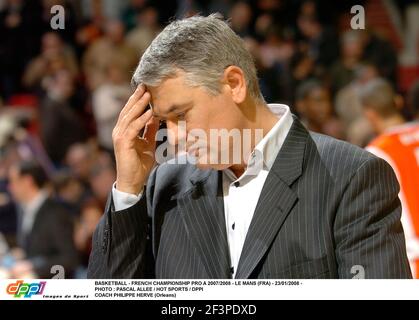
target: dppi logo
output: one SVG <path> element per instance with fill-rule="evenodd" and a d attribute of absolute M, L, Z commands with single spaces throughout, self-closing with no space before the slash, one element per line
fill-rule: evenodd
<path fill-rule="evenodd" d="M 33 294 L 34 295 L 38 295 L 42 294 L 45 288 L 46 282 L 42 281 L 38 283 L 23 283 L 23 280 L 19 280 L 15 283 L 13 283 L 9 284 L 6 290 L 8 294 L 13 295 L 18 298 L 22 297 L 27 298 L 31 298 Z"/>

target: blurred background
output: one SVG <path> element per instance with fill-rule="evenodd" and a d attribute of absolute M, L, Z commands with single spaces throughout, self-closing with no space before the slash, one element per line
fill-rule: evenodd
<path fill-rule="evenodd" d="M 219 12 L 230 18 L 231 26 L 245 41 L 257 64 L 261 89 L 267 102 L 287 103 L 308 128 L 365 147 L 380 133 L 378 120 L 366 115 L 360 93 L 370 82 L 380 79 L 388 83 L 395 110 L 392 114 L 399 124 L 416 119 L 419 114 L 419 5 L 416 1 L 375 0 L 363 1 L 263 0 L 238 1 L 228 0 L 60 0 L 0 0 L 0 278 L 52 277 L 51 265 L 63 265 L 66 278 L 85 278 L 92 234 L 103 212 L 107 196 L 115 179 L 115 167 L 112 147 L 111 132 L 121 109 L 132 91 L 130 78 L 142 54 L 153 39 L 171 19 L 193 15 Z M 57 3 L 65 8 L 65 29 L 55 31 L 50 28 L 51 7 Z M 353 4 L 365 7 L 365 30 L 352 30 L 350 22 L 353 15 L 350 11 Z"/>

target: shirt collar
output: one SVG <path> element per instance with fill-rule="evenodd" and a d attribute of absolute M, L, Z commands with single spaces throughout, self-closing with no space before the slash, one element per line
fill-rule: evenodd
<path fill-rule="evenodd" d="M 279 120 L 277 122 L 272 128 L 255 147 L 249 157 L 247 168 L 241 177 L 237 179 L 231 170 L 225 170 L 230 179 L 239 181 L 251 176 L 257 176 L 262 169 L 269 171 L 272 167 L 277 156 L 293 123 L 293 119 L 289 106 L 282 104 L 268 104 L 268 106 L 274 114 L 278 116 Z"/>
<path fill-rule="evenodd" d="M 290 110 L 288 106 L 283 104 L 269 104 L 268 106 L 279 118 L 279 120 L 274 126 L 256 146 L 255 149 L 262 153 L 263 157 L 263 161 L 265 166 L 268 171 L 271 169 L 279 151 L 280 150 L 293 123 L 293 119 Z"/>

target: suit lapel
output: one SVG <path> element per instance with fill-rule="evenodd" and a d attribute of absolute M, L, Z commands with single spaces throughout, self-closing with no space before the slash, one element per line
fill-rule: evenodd
<path fill-rule="evenodd" d="M 239 262 L 236 278 L 248 278 L 263 258 L 282 226 L 289 213 L 298 199 L 296 195 L 290 187 L 293 182 L 301 176 L 304 156 L 304 152 L 309 135 L 307 131 L 295 117 L 293 124 L 285 140 L 284 144 L 278 154 L 265 182 L 255 210 L 253 218 L 248 231 Z"/>
<path fill-rule="evenodd" d="M 222 187 L 222 172 L 211 170 L 202 171 L 197 169 L 190 179 L 193 185 L 191 189 L 178 198 L 179 209 L 189 237 L 198 252 L 210 278 L 229 278 L 230 258 L 225 224 L 224 207 Z"/>

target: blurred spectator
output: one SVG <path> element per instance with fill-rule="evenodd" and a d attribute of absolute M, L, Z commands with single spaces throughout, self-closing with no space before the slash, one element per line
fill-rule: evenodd
<path fill-rule="evenodd" d="M 70 72 L 62 70 L 46 81 L 46 94 L 41 102 L 40 109 L 40 133 L 43 144 L 47 153 L 52 161 L 57 165 L 61 163 L 69 147 L 73 144 L 84 140 L 86 135 L 83 125 L 71 104 L 71 98 L 75 93 L 75 84 Z"/>
<path fill-rule="evenodd" d="M 9 277 L 9 273 L 7 267 L 7 261 L 5 264 L 5 258 L 7 259 L 8 252 L 9 250 L 9 246 L 6 239 L 5 238 L 1 231 L 0 232 L 0 279 L 6 279 Z"/>
<path fill-rule="evenodd" d="M 95 163 L 95 150 L 93 146 L 89 143 L 76 143 L 69 148 L 66 154 L 65 161 L 64 163 L 68 166 L 70 171 L 77 179 L 81 181 L 85 189 L 90 190 L 90 186 L 89 179 L 91 170 Z"/>
<path fill-rule="evenodd" d="M 17 229 L 17 216 L 15 208 L 11 199 L 11 196 L 7 189 L 7 177 L 1 174 L 0 175 L 0 233 L 4 235 L 4 239 L 9 244 L 15 244 L 16 241 L 15 236 Z"/>
<path fill-rule="evenodd" d="M 350 83 L 354 78 L 355 69 L 359 68 L 363 54 L 363 48 L 362 35 L 359 31 L 355 30 L 351 30 L 344 33 L 341 38 L 341 49 L 340 56 L 339 60 L 334 63 L 331 68 L 330 73 L 330 83 L 331 83 L 333 92 L 335 93 L 343 87 Z"/>
<path fill-rule="evenodd" d="M 149 1 L 147 0 L 130 0 L 128 5 L 123 11 L 121 15 L 121 19 L 127 31 L 129 31 L 136 27 L 137 23 L 138 23 L 137 18 L 138 13 L 147 5 Z"/>
<path fill-rule="evenodd" d="M 255 53 L 259 74 L 261 78 L 260 83 L 262 92 L 267 101 L 275 101 L 291 103 L 293 97 L 291 94 L 292 77 L 290 69 L 290 62 L 291 58 L 294 53 L 294 46 L 283 38 L 279 26 L 272 25 L 265 31 L 264 40 L 257 49 L 257 53 Z"/>
<path fill-rule="evenodd" d="M 252 18 L 252 11 L 250 6 L 247 2 L 243 1 L 239 1 L 234 4 L 230 12 L 230 19 L 231 17 L 230 23 L 231 27 L 236 33 L 242 37 L 251 36 L 251 25 L 250 25 Z"/>
<path fill-rule="evenodd" d="M 7 116 L 1 116 L 0 119 L 0 232 L 3 236 L 5 241 L 8 245 L 16 245 L 17 217 L 16 209 L 13 202 L 9 191 L 7 187 L 8 183 L 8 175 L 11 165 L 17 159 L 15 150 L 11 147 L 10 140 L 11 130 L 15 124 L 9 123 L 13 121 L 4 121 Z"/>
<path fill-rule="evenodd" d="M 62 170 L 54 175 L 53 181 L 55 196 L 60 203 L 62 203 L 69 212 L 73 213 L 74 216 L 78 216 L 80 214 L 82 203 L 87 199 L 91 197 L 89 190 L 84 186 L 82 182 L 73 175 L 70 171 L 66 170 Z"/>
<path fill-rule="evenodd" d="M 103 213 L 102 208 L 98 202 L 94 199 L 90 199 L 85 202 L 82 206 L 80 215 L 76 221 L 74 236 L 74 240 L 77 250 L 78 250 L 81 263 L 81 266 L 79 266 L 77 277 L 80 278 L 85 278 L 91 249 L 92 247 L 92 237 L 95 230 L 96 226 L 100 219 Z"/>
<path fill-rule="evenodd" d="M 408 94 L 408 104 L 409 110 L 415 120 L 419 121 L 419 80 L 417 80 L 411 87 Z"/>
<path fill-rule="evenodd" d="M 299 85 L 304 82 L 315 77 L 315 64 L 313 60 L 309 56 L 307 53 L 299 52 L 297 51 L 291 59 L 290 64 L 291 74 L 292 88 L 291 93 L 293 96 L 293 101 L 295 101 L 295 92 Z"/>
<path fill-rule="evenodd" d="M 20 81 L 25 65 L 33 56 L 37 54 L 40 46 L 40 39 L 43 31 L 42 18 L 42 9 L 37 1 L 11 0 L 6 0 L 5 5 L 0 12 L 0 96 L 7 99 L 17 92 L 21 89 Z"/>
<path fill-rule="evenodd" d="M 310 80 L 300 85 L 300 86 L 297 90 L 296 107 L 302 121 L 309 130 L 329 135 L 339 139 L 344 139 L 342 123 L 333 115 L 333 111 L 330 93 L 328 89 L 319 82 L 315 80 Z"/>
<path fill-rule="evenodd" d="M 102 153 L 97 161 L 95 165 L 92 169 L 90 177 L 90 181 L 92 190 L 95 197 L 99 202 L 103 211 L 105 207 L 108 196 L 113 184 L 116 179 L 116 173 L 111 159 L 108 154 Z"/>
<path fill-rule="evenodd" d="M 10 268 L 10 272 L 13 278 L 29 277 L 48 278 L 52 276 L 50 272 L 52 266 L 57 265 L 63 266 L 68 277 L 77 266 L 78 260 L 73 241 L 73 223 L 69 214 L 59 205 L 49 197 L 47 187 L 48 179 L 41 166 L 34 161 L 20 163 L 12 166 L 9 176 L 9 188 L 21 211 L 19 222 L 18 243 L 23 252 L 20 253 L 21 257 L 15 255 L 16 261 Z"/>
<path fill-rule="evenodd" d="M 371 139 L 373 135 L 373 131 L 370 124 L 364 115 L 362 107 L 359 98 L 359 92 L 365 84 L 378 77 L 378 71 L 374 65 L 367 63 L 363 63 L 354 71 L 354 80 L 349 84 L 337 92 L 335 99 L 335 109 L 337 114 L 345 125 L 346 137 L 348 141 L 364 148 Z"/>
<path fill-rule="evenodd" d="M 143 54 L 152 41 L 157 35 L 161 30 L 160 26 L 158 22 L 158 13 L 154 7 L 147 6 L 136 15 L 137 22 L 136 27 L 129 32 L 126 37 L 127 42 L 136 52 L 139 57 Z"/>
<path fill-rule="evenodd" d="M 76 77 L 78 73 L 78 66 L 76 58 L 72 50 L 63 43 L 58 33 L 54 32 L 48 32 L 42 36 L 42 51 L 40 55 L 32 60 L 27 67 L 23 76 L 22 83 L 28 88 L 36 88 L 40 86 L 43 80 L 45 80 L 47 76 L 53 76 L 59 71 L 64 69 L 68 71 L 72 77 Z"/>
<path fill-rule="evenodd" d="M 101 85 L 93 92 L 92 103 L 93 112 L 96 124 L 98 139 L 100 146 L 110 151 L 114 150 L 113 149 L 112 132 L 118 118 L 119 114 L 129 97 L 132 91 L 129 83 L 124 75 L 124 71 L 119 68 L 118 64 L 110 64 L 107 68 L 107 78 L 103 84 Z"/>
<path fill-rule="evenodd" d="M 305 14 L 300 14 L 297 21 L 299 30 L 302 35 L 304 40 L 300 47 L 300 51 L 307 53 L 309 59 L 310 59 L 315 63 L 317 76 L 322 76 L 330 64 L 334 62 L 338 57 L 339 53 L 337 45 L 338 41 L 336 35 L 332 29 L 321 24 L 316 16 L 313 16 Z"/>
<path fill-rule="evenodd" d="M 130 0 L 117 0 L 119 1 L 111 0 L 81 0 L 83 12 L 86 17 L 91 17 L 94 11 L 98 11 L 104 16 L 113 19 L 118 19 L 121 15 L 124 9 L 128 4 Z"/>
<path fill-rule="evenodd" d="M 376 79 L 365 85 L 360 94 L 361 100 L 365 114 L 378 136 L 369 144 L 367 150 L 384 159 L 391 165 L 395 172 L 401 187 L 399 197 L 402 203 L 402 222 L 406 238 L 407 252 L 411 265 L 412 273 L 414 277 L 419 278 L 419 200 L 418 196 L 419 184 L 419 168 L 418 164 L 419 158 L 419 122 L 406 123 L 400 113 L 402 100 L 395 93 L 390 83 L 383 79 Z"/>
<path fill-rule="evenodd" d="M 27 110 L 23 109 L 6 108 L 4 112 L 0 116 L 0 175 L 8 176 L 7 175 L 10 165 L 21 160 L 36 159 L 48 174 L 52 174 L 55 169 L 44 149 L 42 144 L 38 137 L 30 132 L 27 128 L 28 124 L 31 119 L 36 117 L 36 113 L 32 113 Z"/>
<path fill-rule="evenodd" d="M 383 39 L 367 30 L 362 32 L 364 45 L 364 52 L 363 59 L 372 63 L 377 67 L 381 76 L 389 79 L 394 86 L 396 83 L 397 60 L 397 56 L 395 50 L 387 40 Z"/>
<path fill-rule="evenodd" d="M 392 128 L 400 126 L 406 122 L 400 112 L 403 103 L 400 96 L 395 94 L 394 90 L 389 82 L 381 78 L 372 80 L 361 88 L 359 93 L 361 105 L 362 105 L 365 116 L 371 124 L 375 134 L 380 135 Z"/>
<path fill-rule="evenodd" d="M 91 1 L 92 6 L 91 11 L 86 12 L 86 8 L 82 3 L 79 9 L 83 18 L 81 21 L 80 26 L 76 32 L 76 37 L 77 49 L 78 57 L 80 57 L 84 52 L 91 44 L 102 36 L 102 27 L 106 19 L 102 12 L 100 1 Z"/>
<path fill-rule="evenodd" d="M 107 68 L 111 63 L 116 64 L 123 70 L 123 74 L 128 78 L 138 61 L 138 55 L 132 47 L 128 45 L 124 38 L 124 27 L 121 21 L 115 20 L 109 20 L 105 26 L 105 35 L 91 44 L 87 50 L 83 57 L 83 68 L 89 89 L 94 90 L 106 81 L 106 72 Z"/>

